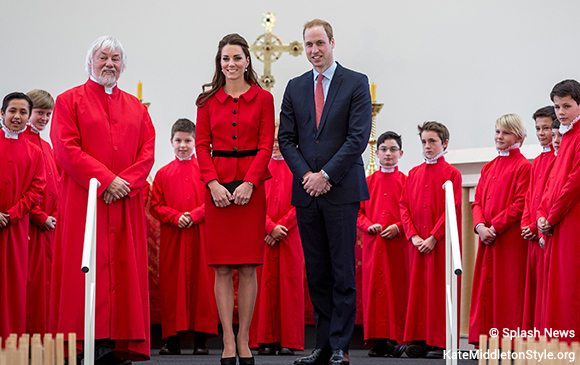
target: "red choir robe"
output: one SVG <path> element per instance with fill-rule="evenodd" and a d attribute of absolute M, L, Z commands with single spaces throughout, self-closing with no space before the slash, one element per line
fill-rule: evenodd
<path fill-rule="evenodd" d="M 49 143 L 44 140 L 29 126 L 23 134 L 28 140 L 38 146 L 41 150 L 45 168 L 46 184 L 40 204 L 32 209 L 30 213 L 29 236 L 29 264 L 27 294 L 27 311 L 26 332 L 30 334 L 45 334 L 48 329 L 48 318 L 52 261 L 52 253 L 55 236 L 55 230 L 46 231 L 40 228 L 46 221 L 49 216 L 56 217 L 59 191 L 60 175 L 54 156 L 53 150 Z"/>
<path fill-rule="evenodd" d="M 370 194 L 370 200 L 361 202 L 357 223 L 363 234 L 362 261 L 363 321 L 365 343 L 372 348 L 376 339 L 390 339 L 402 344 L 404 334 L 408 295 L 408 265 L 409 247 L 400 218 L 399 201 L 408 176 L 396 169 L 392 172 L 386 172 L 378 171 L 366 178 Z M 390 240 L 383 238 L 378 234 L 368 234 L 368 228 L 377 223 L 381 225 L 384 229 L 395 223 L 399 231 L 399 235 Z"/>
<path fill-rule="evenodd" d="M 518 149 L 509 150 L 509 156 L 499 156 L 483 166 L 472 206 L 474 228 L 481 223 L 488 227 L 493 226 L 498 233 L 493 243 L 487 246 L 479 241 L 475 265 L 471 301 L 469 335 L 469 342 L 478 344 L 480 334 L 488 335 L 491 328 L 499 329 L 501 335 L 504 329 L 517 330 L 522 324 L 528 243 L 521 235 L 520 224 L 530 177 L 531 165 Z"/>
<path fill-rule="evenodd" d="M 559 150 L 548 180 L 548 185 L 540 206 L 537 217 L 546 217 L 548 222 L 553 226 L 553 233 L 550 239 L 546 239 L 543 276 L 544 275 L 541 326 L 547 330 L 568 331 L 560 336 L 560 341 L 575 342 L 580 334 L 580 268 L 580 244 L 578 240 L 580 234 L 580 126 L 576 123 L 572 129 L 563 135 Z M 569 331 L 574 331 L 573 336 Z"/>
<path fill-rule="evenodd" d="M 539 240 L 530 240 L 528 244 L 525 291 L 524 294 L 524 306 L 522 328 L 524 330 L 540 329 L 541 299 L 541 292 L 543 278 L 544 250 L 539 243 Z M 540 155 L 533 160 L 530 175 L 530 184 L 526 195 L 524 208 L 521 221 L 521 228 L 528 227 L 536 234 L 538 234 L 536 221 L 537 213 L 545 189 L 549 174 L 556 158 L 553 147 L 551 144 Z"/>
<path fill-rule="evenodd" d="M 409 258 L 409 293 L 405 326 L 404 342 L 426 341 L 427 345 L 444 348 L 446 344 L 446 319 L 445 310 L 446 304 L 445 281 L 445 192 L 443 185 L 448 179 L 453 183 L 455 204 L 459 237 L 461 237 L 461 215 L 462 181 L 459 170 L 447 163 L 443 157 L 439 157 L 436 163 L 432 164 L 424 163 L 411 169 L 400 201 L 401 217 L 405 234 L 411 248 Z M 420 253 L 412 244 L 411 239 L 416 233 L 425 240 L 432 235 L 436 238 L 437 243 L 431 252 L 427 254 Z"/>
<path fill-rule="evenodd" d="M 10 222 L 8 226 L 0 229 L 0 337 L 7 338 L 9 334 L 14 333 L 19 336 L 26 332 L 26 303 L 28 268 L 28 256 L 29 212 L 40 203 L 46 185 L 44 160 L 39 148 L 25 138 L 21 133 L 18 139 L 6 138 L 4 130 L 0 130 L 0 182 L 2 187 L 0 191 L 0 212 L 9 214 Z"/>
<path fill-rule="evenodd" d="M 278 343 L 283 347 L 302 351 L 304 347 L 304 290 L 303 281 L 305 268 L 303 251 L 298 230 L 295 209 L 291 204 L 291 196 L 293 176 L 284 159 L 271 159 L 268 165 L 272 178 L 264 182 L 267 200 L 266 232 L 269 234 L 278 225 L 285 226 L 288 230 L 287 237 L 272 246 L 265 244 L 264 257 L 264 263 L 261 269 L 261 279 L 251 328 L 253 332 L 250 336 L 253 342 L 252 347 L 262 344 Z"/>
<path fill-rule="evenodd" d="M 61 186 L 53 260 L 49 329 L 53 333 L 76 332 L 78 341 L 84 339 L 84 276 L 80 270 L 82 255 L 89 183 L 90 178 L 97 178 L 101 184 L 97 191 L 96 324 L 95 338 L 116 340 L 114 351 L 118 356 L 135 360 L 149 360 L 150 354 L 147 235 L 142 190 L 154 162 L 155 131 L 146 107 L 135 97 L 115 87 L 111 95 L 106 93 L 103 86 L 89 80 L 84 84 L 67 91 L 57 97 L 52 120 L 51 138 L 57 163 L 62 169 Z M 131 191 L 127 196 L 110 204 L 104 203 L 103 194 L 116 175 L 129 182 Z"/>
<path fill-rule="evenodd" d="M 217 335 L 218 315 L 214 292 L 215 269 L 207 265 L 205 249 L 205 219 L 204 208 L 205 187 L 200 178 L 200 172 L 197 158 L 193 155 L 191 159 L 181 161 L 177 158 L 157 172 L 153 185 L 150 213 L 161 222 L 159 258 L 159 276 L 160 284 L 162 337 L 167 338 L 183 331 L 194 331 Z M 188 228 L 178 228 L 179 219 L 185 212 L 189 212 L 194 224 Z"/>

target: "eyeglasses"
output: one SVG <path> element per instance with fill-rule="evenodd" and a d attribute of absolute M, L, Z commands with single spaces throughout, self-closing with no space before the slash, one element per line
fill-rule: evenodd
<path fill-rule="evenodd" d="M 401 150 L 397 147 L 393 147 L 389 148 L 385 147 L 379 147 L 379 149 L 378 150 L 384 153 L 387 153 L 385 152 L 390 151 L 392 153 L 396 153 Z"/>

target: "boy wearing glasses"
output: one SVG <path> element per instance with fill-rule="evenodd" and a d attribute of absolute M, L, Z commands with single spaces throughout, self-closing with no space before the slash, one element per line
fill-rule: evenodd
<path fill-rule="evenodd" d="M 397 344 L 403 341 L 408 292 L 408 255 L 409 247 L 403 231 L 399 210 L 399 201 L 407 176 L 398 170 L 398 161 L 403 155 L 401 136 L 389 130 L 378 137 L 376 154 L 381 169 L 366 178 L 370 194 L 370 200 L 361 202 L 357 223 L 358 227 L 364 232 L 363 241 L 362 271 L 363 275 L 363 317 L 365 342 L 371 349 L 367 355 L 374 357 L 400 356 L 405 349 Z"/>

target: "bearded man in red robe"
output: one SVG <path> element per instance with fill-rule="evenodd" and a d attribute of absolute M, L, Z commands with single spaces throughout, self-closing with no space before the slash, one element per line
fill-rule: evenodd
<path fill-rule="evenodd" d="M 97 191 L 96 296 L 95 363 L 99 365 L 110 364 L 128 364 L 133 360 L 150 360 L 150 344 L 147 241 L 142 188 L 153 165 L 155 132 L 146 107 L 137 98 L 117 88 L 117 82 L 126 65 L 126 55 L 121 44 L 116 38 L 107 36 L 96 40 L 87 52 L 86 68 L 89 78 L 87 82 L 62 93 L 56 100 L 51 131 L 51 138 L 57 163 L 62 168 L 61 197 L 57 219 L 58 223 L 54 247 L 49 328 L 52 333 L 76 332 L 78 340 L 83 340 L 84 316 L 84 275 L 80 271 L 89 182 L 92 177 L 99 179 L 100 185 Z"/>

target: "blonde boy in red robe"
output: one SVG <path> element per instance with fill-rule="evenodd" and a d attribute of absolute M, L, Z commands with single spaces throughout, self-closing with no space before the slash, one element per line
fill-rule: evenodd
<path fill-rule="evenodd" d="M 294 355 L 294 350 L 302 351 L 304 347 L 304 290 L 303 281 L 305 268 L 304 263 L 304 256 L 297 225 L 295 208 L 291 204 L 292 174 L 280 151 L 277 138 L 278 130 L 278 125 L 275 131 L 275 137 L 272 153 L 272 158 L 269 163 L 268 168 L 272 175 L 271 179 L 265 181 L 267 204 L 265 248 L 264 253 L 264 264 L 261 269 L 260 287 L 255 310 L 255 319 L 252 324 L 252 336 L 260 347 L 258 355 Z"/>
<path fill-rule="evenodd" d="M 0 142 L 0 181 L 2 185 L 0 192 L 0 337 L 5 338 L 12 333 L 22 335 L 26 329 L 26 300 L 28 269 L 28 250 L 29 216 L 30 210 L 39 204 L 42 198 L 42 192 L 46 184 L 45 179 L 44 162 L 40 149 L 21 135 L 27 124 L 33 104 L 29 97 L 22 93 L 11 93 L 4 98 L 0 112 L 1 119 Z"/>
<path fill-rule="evenodd" d="M 409 293 L 405 326 L 404 341 L 412 343 L 405 349 L 408 357 L 442 358 L 446 343 L 445 302 L 445 192 L 442 185 L 449 179 L 453 184 L 458 230 L 461 226 L 461 197 L 462 181 L 460 171 L 446 162 L 443 156 L 449 143 L 449 131 L 442 123 L 429 121 L 418 127 L 425 163 L 411 169 L 400 202 L 401 219 L 407 240 L 412 244 L 409 257 Z"/>
<path fill-rule="evenodd" d="M 207 265 L 205 252 L 204 199 L 205 188 L 200 178 L 199 166 L 194 153 L 195 124 L 187 119 L 179 119 L 174 124 L 171 131 L 171 142 L 176 158 L 157 172 L 153 185 L 150 213 L 161 222 L 159 278 L 160 282 L 162 335 L 166 342 L 159 352 L 162 355 L 174 355 L 181 354 L 180 341 L 180 334 L 189 335 L 194 334 L 194 355 L 205 355 L 209 353 L 206 343 L 206 334 L 217 335 L 217 308 L 213 293 L 214 279 L 214 269 Z"/>
<path fill-rule="evenodd" d="M 483 166 L 472 206 L 473 220 L 475 232 L 479 234 L 479 243 L 475 265 L 471 301 L 469 337 L 469 343 L 478 344 L 480 334 L 488 335 L 491 328 L 497 329 L 502 338 L 506 330 L 518 330 L 522 324 L 528 243 L 521 235 L 520 224 L 530 177 L 531 164 L 521 153 L 519 148 L 523 142 L 527 133 L 521 118 L 514 114 L 507 114 L 497 120 L 495 126 L 495 143 L 499 156 Z"/>
<path fill-rule="evenodd" d="M 54 244 L 56 223 L 56 215 L 59 191 L 60 175 L 51 145 L 40 137 L 40 133 L 48 125 L 54 106 L 54 99 L 47 91 L 35 89 L 27 93 L 34 105 L 28 124 L 28 127 L 23 134 L 26 138 L 41 149 L 46 172 L 46 187 L 43 191 L 43 196 L 40 204 L 32 209 L 30 213 L 29 244 L 29 265 L 27 295 L 27 318 L 26 331 L 30 334 L 38 333 L 45 334 L 48 329 L 48 318 L 49 310 L 52 252 Z"/>
<path fill-rule="evenodd" d="M 546 242 L 545 250 L 544 273 L 545 290 L 543 294 L 544 301 L 543 306 L 542 327 L 551 331 L 559 331 L 559 341 L 575 342 L 580 334 L 580 286 L 580 245 L 578 239 L 580 231 L 580 128 L 577 122 L 580 118 L 580 84 L 575 80 L 564 80 L 554 86 L 550 96 L 554 104 L 555 112 L 560 122 L 560 132 L 563 136 L 553 168 L 548 179 L 549 183 L 538 212 L 538 230 L 545 235 L 553 235 Z"/>
<path fill-rule="evenodd" d="M 408 177 L 397 169 L 398 161 L 403 155 L 401 136 L 389 130 L 378 137 L 376 154 L 381 169 L 366 178 L 371 199 L 361 202 L 357 223 L 358 227 L 364 232 L 363 239 L 362 259 L 363 323 L 365 344 L 373 347 L 367 354 L 372 357 L 401 356 L 405 348 L 396 344 L 403 342 L 408 295 L 408 264 L 409 246 L 403 230 L 398 203 Z"/>
<path fill-rule="evenodd" d="M 544 254 L 543 245 L 540 241 L 536 223 L 537 210 L 540 204 L 546 185 L 549 173 L 556 157 L 552 142 L 552 124 L 556 119 L 553 106 L 547 106 L 536 111 L 533 116 L 535 123 L 536 135 L 543 149 L 542 153 L 532 161 L 529 190 L 526 195 L 524 208 L 521 221 L 521 236 L 528 241 L 526 280 L 522 329 L 527 330 L 540 329 L 540 316 L 541 294 Z"/>

